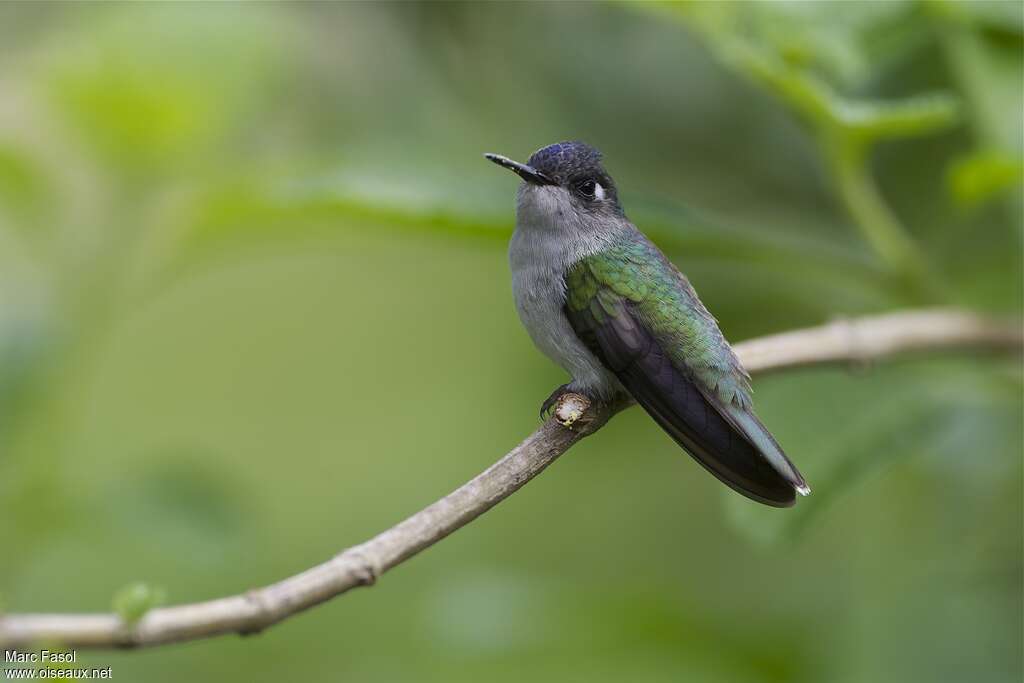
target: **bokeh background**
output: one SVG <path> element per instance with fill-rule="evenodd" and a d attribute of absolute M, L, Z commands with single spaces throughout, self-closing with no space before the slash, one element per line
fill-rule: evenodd
<path fill-rule="evenodd" d="M 142 580 L 178 603 L 238 592 L 292 574 L 395 523 L 479 472 L 535 427 L 538 404 L 565 377 L 530 344 L 513 311 L 505 249 L 513 224 L 514 178 L 480 158 L 488 150 L 522 159 L 549 142 L 581 138 L 603 149 L 628 213 L 681 265 L 733 340 L 852 315 L 916 306 L 958 305 L 1019 319 L 1021 311 L 1022 4 L 1015 2 L 516 4 L 0 4 L 0 599 L 6 611 L 106 611 L 123 587 Z M 79 653 L 85 666 L 112 666 L 116 680 L 161 681 L 1021 681 L 1022 672 L 1022 379 L 1019 359 L 935 356 L 864 368 L 802 370 L 755 380 L 758 409 L 815 489 L 788 512 L 749 504 L 705 474 L 638 410 L 629 411 L 488 515 L 366 588 L 249 638 L 229 637 L 132 653 Z"/>

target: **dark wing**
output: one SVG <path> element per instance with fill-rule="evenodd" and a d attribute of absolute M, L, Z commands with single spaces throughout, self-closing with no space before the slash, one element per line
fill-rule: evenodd
<path fill-rule="evenodd" d="M 751 410 L 741 377 L 737 386 L 730 385 L 733 373 L 702 366 L 703 373 L 695 372 L 679 359 L 681 344 L 676 341 L 661 321 L 651 320 L 657 306 L 672 306 L 673 295 L 658 296 L 657 289 L 635 279 L 645 277 L 644 268 L 634 269 L 626 277 L 613 275 L 621 266 L 609 263 L 607 254 L 599 264 L 581 262 L 567 277 L 568 297 L 565 312 L 574 330 L 587 347 L 613 372 L 633 397 L 679 445 L 716 477 L 745 496 L 768 505 L 786 507 L 794 504 L 797 487 L 807 490 L 802 478 Z M 670 315 L 694 316 L 694 310 L 669 311 Z M 615 286 L 624 279 L 630 279 L 630 289 Z M 655 276 L 666 278 L 682 277 L 674 272 Z M 629 269 L 629 259 L 619 265 Z M 725 344 L 728 357 L 736 360 Z"/>

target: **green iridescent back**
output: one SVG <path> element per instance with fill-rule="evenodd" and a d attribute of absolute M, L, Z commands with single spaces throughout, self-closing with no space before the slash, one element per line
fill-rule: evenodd
<path fill-rule="evenodd" d="M 685 276 L 645 237 L 638 232 L 627 236 L 606 249 L 583 259 L 573 266 L 566 275 L 567 305 L 573 311 L 589 309 L 600 324 L 609 316 L 622 315 L 627 304 L 653 335 L 678 370 L 699 383 L 725 403 L 743 409 L 751 408 L 749 378 L 721 333 L 715 320 L 701 302 Z"/>

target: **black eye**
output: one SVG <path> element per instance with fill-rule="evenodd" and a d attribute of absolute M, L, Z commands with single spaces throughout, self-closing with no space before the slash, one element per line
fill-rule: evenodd
<path fill-rule="evenodd" d="M 578 193 L 588 198 L 594 198 L 597 186 L 597 182 L 592 179 L 587 179 L 577 183 L 575 187 Z"/>

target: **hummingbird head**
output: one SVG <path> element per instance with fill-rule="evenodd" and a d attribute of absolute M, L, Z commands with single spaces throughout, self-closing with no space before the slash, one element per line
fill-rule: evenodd
<path fill-rule="evenodd" d="M 484 156 L 493 162 L 518 174 L 524 181 L 520 187 L 518 201 L 520 216 L 532 214 L 537 218 L 552 218 L 552 213 L 569 222 L 590 223 L 590 219 L 603 216 L 620 218 L 623 214 L 613 180 L 601 164 L 601 155 L 598 150 L 582 142 L 572 141 L 553 144 L 536 151 L 525 165 L 500 155 L 488 153 Z"/>

